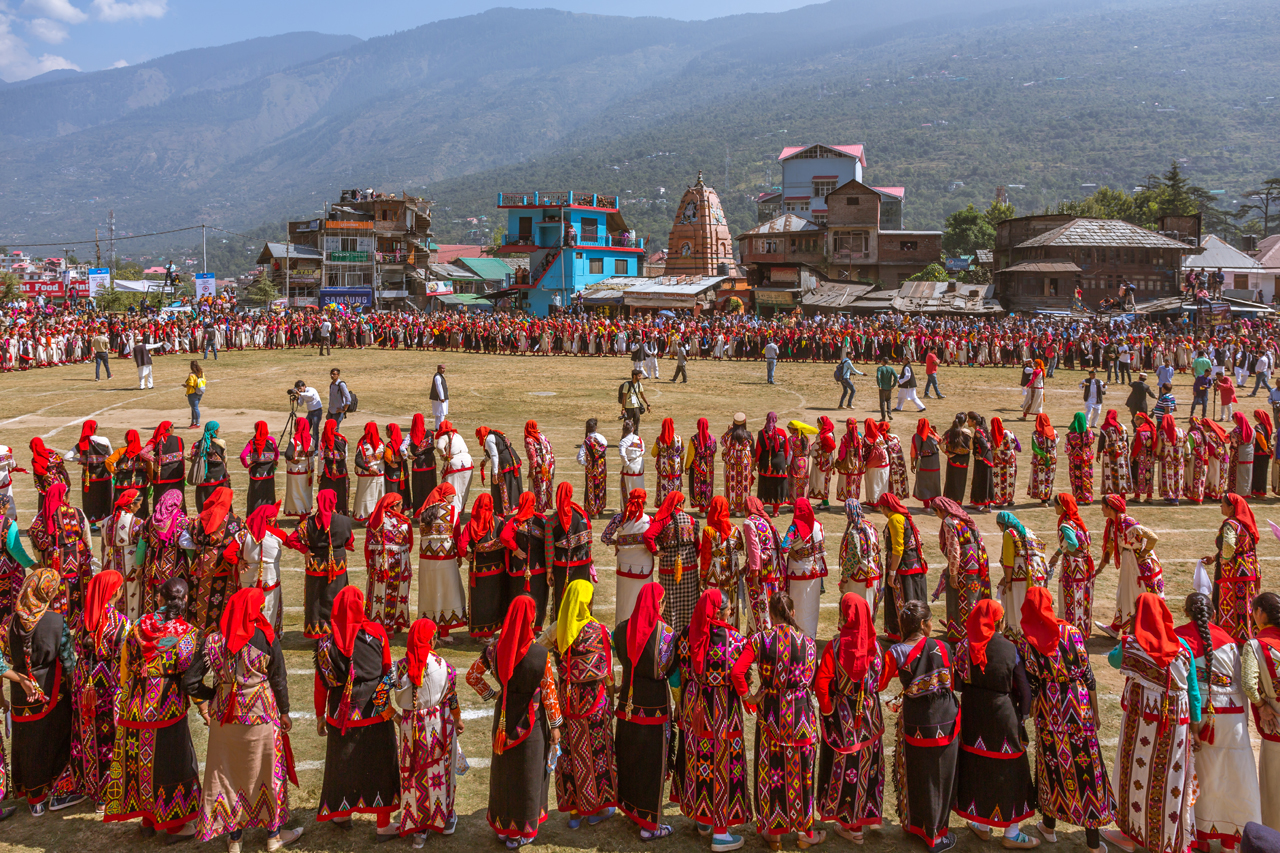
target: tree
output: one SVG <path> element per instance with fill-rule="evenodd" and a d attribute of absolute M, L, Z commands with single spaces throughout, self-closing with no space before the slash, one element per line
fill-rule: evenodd
<path fill-rule="evenodd" d="M 909 281 L 948 281 L 950 277 L 944 266 L 940 263 L 935 262 L 926 267 L 925 269 L 907 279 Z"/>
<path fill-rule="evenodd" d="M 1261 187 L 1245 193 L 1246 197 L 1258 202 L 1258 205 L 1252 205 L 1246 206 L 1254 210 L 1260 210 L 1263 215 L 1262 237 L 1270 235 L 1269 222 L 1271 206 L 1280 203 L 1280 178 L 1273 178 L 1264 181 Z"/>
<path fill-rule="evenodd" d="M 1003 221 L 1014 218 L 1016 214 L 1015 206 L 1012 203 L 993 200 L 984 215 L 985 219 L 993 228 Z"/>
<path fill-rule="evenodd" d="M 16 274 L 9 272 L 0 273 L 0 281 L 3 285 L 3 289 L 0 293 L 0 303 L 7 305 L 17 301 L 20 301 L 23 297 L 20 286 L 21 280 Z"/>
<path fill-rule="evenodd" d="M 1196 206 L 1190 194 L 1188 182 L 1181 175 L 1177 160 L 1171 163 L 1170 169 L 1163 175 L 1163 184 L 1157 202 L 1158 216 L 1181 216 L 1192 215 L 1196 213 Z"/>
<path fill-rule="evenodd" d="M 993 249 L 995 240 L 995 230 L 984 214 L 971 203 L 965 208 L 949 215 L 945 222 L 942 246 L 944 254 L 950 257 L 976 254 L 978 249 Z M 923 280 L 947 280 L 943 279 L 921 279 Z"/>
<path fill-rule="evenodd" d="M 279 292 L 268 270 L 264 268 L 259 273 L 246 294 L 250 301 L 257 302 L 263 306 L 267 306 L 278 297 Z"/>

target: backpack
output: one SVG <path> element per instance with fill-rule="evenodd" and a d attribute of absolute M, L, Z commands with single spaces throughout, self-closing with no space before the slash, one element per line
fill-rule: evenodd
<path fill-rule="evenodd" d="M 627 386 L 631 384 L 630 381 L 625 381 L 619 385 L 617 393 L 617 401 L 619 405 L 625 406 L 627 391 Z"/>
<path fill-rule="evenodd" d="M 350 398 L 350 402 L 347 408 L 347 413 L 353 413 L 358 411 L 358 398 L 355 392 L 348 389 L 348 393 Z"/>
<path fill-rule="evenodd" d="M 201 484 L 206 480 L 207 472 L 207 459 L 203 448 L 198 448 L 197 452 L 192 460 L 186 476 L 186 481 L 188 485 L 197 486 Z"/>
<path fill-rule="evenodd" d="M 843 362 L 836 367 L 834 374 L 834 379 L 838 382 L 843 382 L 844 377 L 842 373 Z"/>

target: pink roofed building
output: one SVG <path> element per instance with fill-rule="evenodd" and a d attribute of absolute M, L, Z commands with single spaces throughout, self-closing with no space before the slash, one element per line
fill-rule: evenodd
<path fill-rule="evenodd" d="M 777 157 L 782 170 L 780 189 L 764 194 L 758 201 L 760 222 L 765 222 L 783 213 L 791 213 L 821 225 L 825 222 L 827 214 L 826 195 L 851 180 L 861 181 L 866 161 L 863 145 L 829 145 L 816 144 L 785 147 Z"/>

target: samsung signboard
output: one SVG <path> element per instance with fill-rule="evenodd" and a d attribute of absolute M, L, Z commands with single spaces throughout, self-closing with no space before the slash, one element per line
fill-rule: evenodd
<path fill-rule="evenodd" d="M 358 306 L 373 307 L 373 288 L 322 288 L 318 299 L 323 306 L 332 303 L 344 304 L 352 306 Z"/>

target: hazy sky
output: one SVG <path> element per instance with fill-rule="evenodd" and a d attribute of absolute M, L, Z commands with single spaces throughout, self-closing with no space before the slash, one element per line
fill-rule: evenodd
<path fill-rule="evenodd" d="M 370 37 L 413 28 L 435 20 L 483 11 L 493 7 L 554 8 L 572 11 L 631 15 L 654 15 L 684 19 L 703 19 L 745 12 L 782 11 L 804 5 L 814 0 L 634 0 L 630 4 L 589 3 L 584 0 L 509 0 L 491 3 L 483 0 L 473 6 L 440 0 L 381 0 L 372 4 L 319 0 L 269 0 L 260 3 L 247 0 L 41 0 L 0 0 L 0 80 L 15 81 L 63 67 L 89 71 L 140 62 L 180 50 L 225 44 L 255 37 L 305 30 Z"/>

